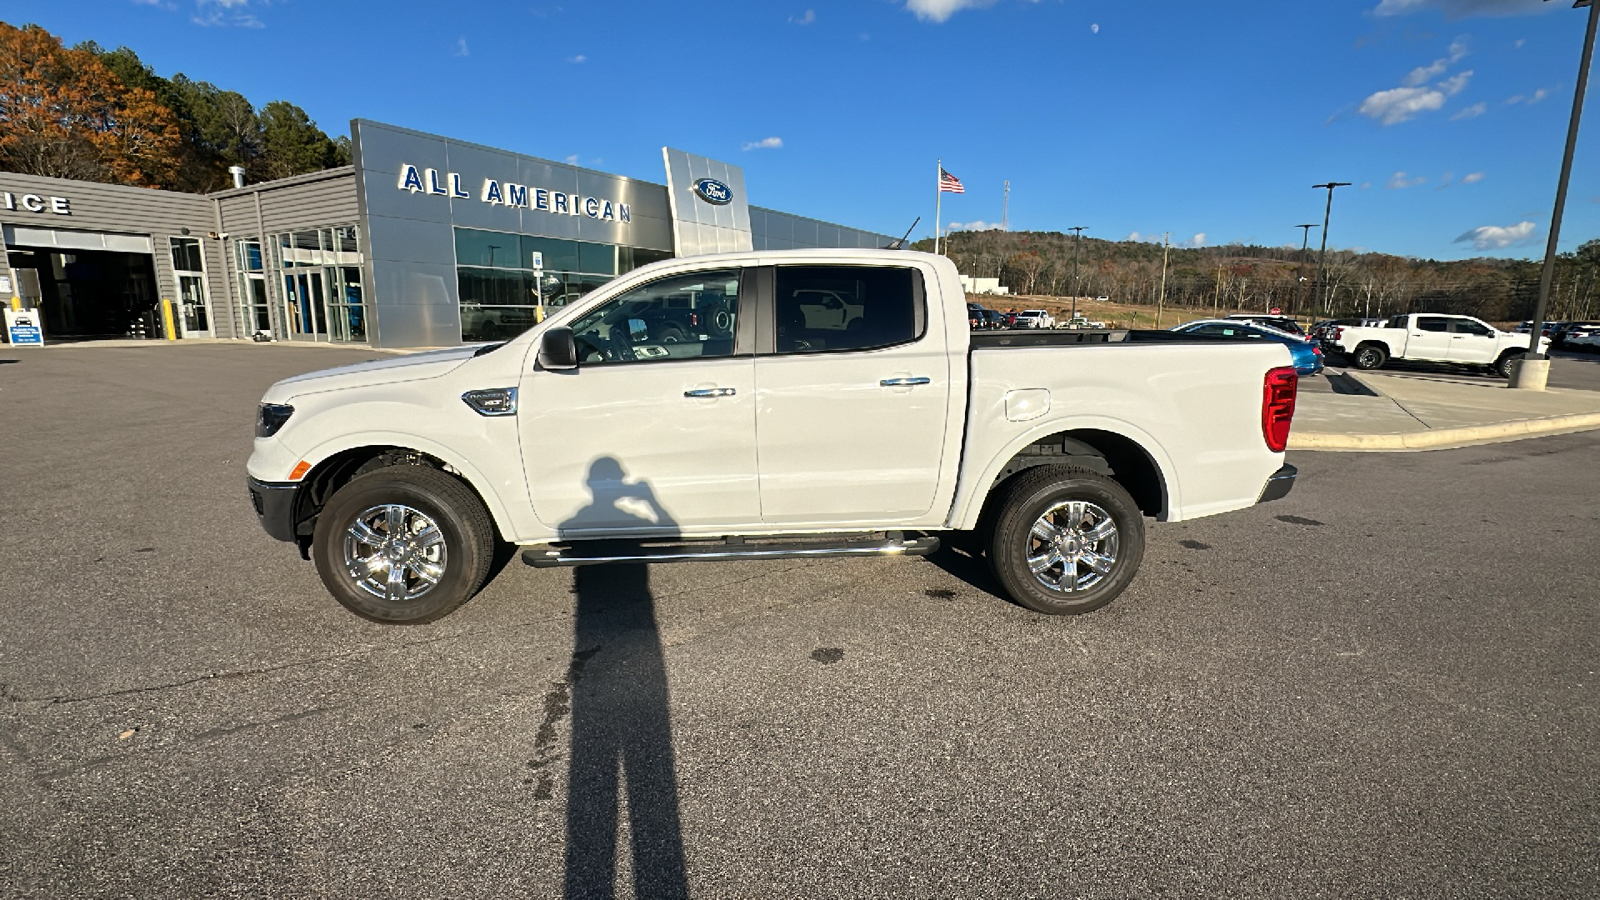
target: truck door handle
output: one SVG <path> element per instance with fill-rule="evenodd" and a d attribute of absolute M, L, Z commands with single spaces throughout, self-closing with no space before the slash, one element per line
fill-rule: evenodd
<path fill-rule="evenodd" d="M 688 398 L 711 398 L 737 395 L 735 388 L 720 387 L 719 388 L 697 389 L 684 392 L 684 396 Z"/>
<path fill-rule="evenodd" d="M 901 377 L 881 380 L 879 386 L 890 387 L 898 387 L 907 386 L 926 385 L 931 383 L 930 377 Z"/>

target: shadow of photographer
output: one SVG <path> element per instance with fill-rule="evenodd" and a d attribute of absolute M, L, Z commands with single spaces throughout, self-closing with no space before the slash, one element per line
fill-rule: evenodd
<path fill-rule="evenodd" d="M 626 826 L 631 845 L 631 874 L 636 898 L 681 898 L 689 896 L 681 834 L 666 669 L 646 564 L 611 563 L 577 567 L 573 578 L 576 597 L 571 694 L 571 736 L 566 823 L 565 896 L 569 898 L 614 897 L 620 839 Z M 618 459 L 602 457 L 593 461 L 586 481 L 593 501 L 560 526 L 560 535 L 568 538 L 597 527 L 648 529 L 676 535 L 676 523 L 660 505 L 647 482 L 630 480 Z M 621 821 L 625 786 L 627 820 Z"/>

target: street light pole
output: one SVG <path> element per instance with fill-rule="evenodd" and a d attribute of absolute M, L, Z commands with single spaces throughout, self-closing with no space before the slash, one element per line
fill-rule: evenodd
<path fill-rule="evenodd" d="M 1309 228 L 1318 227 L 1315 223 L 1293 226 L 1302 228 L 1303 232 L 1302 250 L 1299 260 L 1299 269 L 1297 289 L 1295 296 L 1295 307 L 1302 306 L 1305 279 L 1304 274 L 1304 267 L 1308 241 Z M 1291 317 L 1295 311 L 1291 310 Z"/>
<path fill-rule="evenodd" d="M 1590 0 L 1576 0 L 1572 8 L 1589 7 L 1588 24 L 1579 67 L 1572 110 L 1541 276 L 1540 289 L 1531 323 L 1529 349 L 1522 361 L 1517 363 L 1507 386 L 1542 391 L 1546 386 L 1549 362 L 1540 352 L 1539 348 L 1555 265 L 1559 235 L 1597 29 L 1600 24 L 1600 5 L 1593 5 Z"/>
<path fill-rule="evenodd" d="M 1319 256 L 1319 272 L 1317 286 L 1319 292 L 1325 289 L 1326 268 L 1325 261 L 1329 220 L 1331 215 L 1331 203 L 1334 189 L 1341 186 L 1349 186 L 1351 183 L 1341 183 L 1331 181 L 1325 184 L 1312 185 L 1313 189 L 1327 189 L 1328 193 L 1325 211 L 1325 220 L 1322 227 L 1322 233 L 1321 248 Z"/>
<path fill-rule="evenodd" d="M 1067 229 L 1075 232 L 1073 268 L 1073 294 L 1071 319 L 1076 319 L 1078 314 L 1077 306 L 1078 294 L 1078 273 L 1079 243 L 1081 239 L 1081 232 L 1089 226 L 1074 226 Z"/>

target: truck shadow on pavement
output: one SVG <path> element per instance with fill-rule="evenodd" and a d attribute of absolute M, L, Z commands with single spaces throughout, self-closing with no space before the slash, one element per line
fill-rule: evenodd
<path fill-rule="evenodd" d="M 666 669 L 646 564 L 610 563 L 578 567 L 574 572 L 576 603 L 571 680 L 571 734 L 566 818 L 565 898 L 610 898 L 616 894 L 617 852 L 625 831 L 631 845 L 631 873 L 635 898 L 687 898 L 688 886 L 681 832 Z M 592 462 L 587 483 L 594 500 L 560 527 L 563 536 L 592 523 L 637 520 L 640 526 L 676 527 L 645 481 L 630 482 L 621 464 L 609 456 Z M 632 511 L 648 506 L 654 521 Z"/>

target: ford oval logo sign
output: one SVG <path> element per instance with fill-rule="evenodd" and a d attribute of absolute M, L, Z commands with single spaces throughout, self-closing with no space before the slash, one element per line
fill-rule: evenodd
<path fill-rule="evenodd" d="M 733 200 L 733 190 L 727 185 L 717 180 L 710 178 L 702 178 L 693 185 L 694 192 L 702 199 L 709 203 L 716 205 L 727 205 Z"/>

